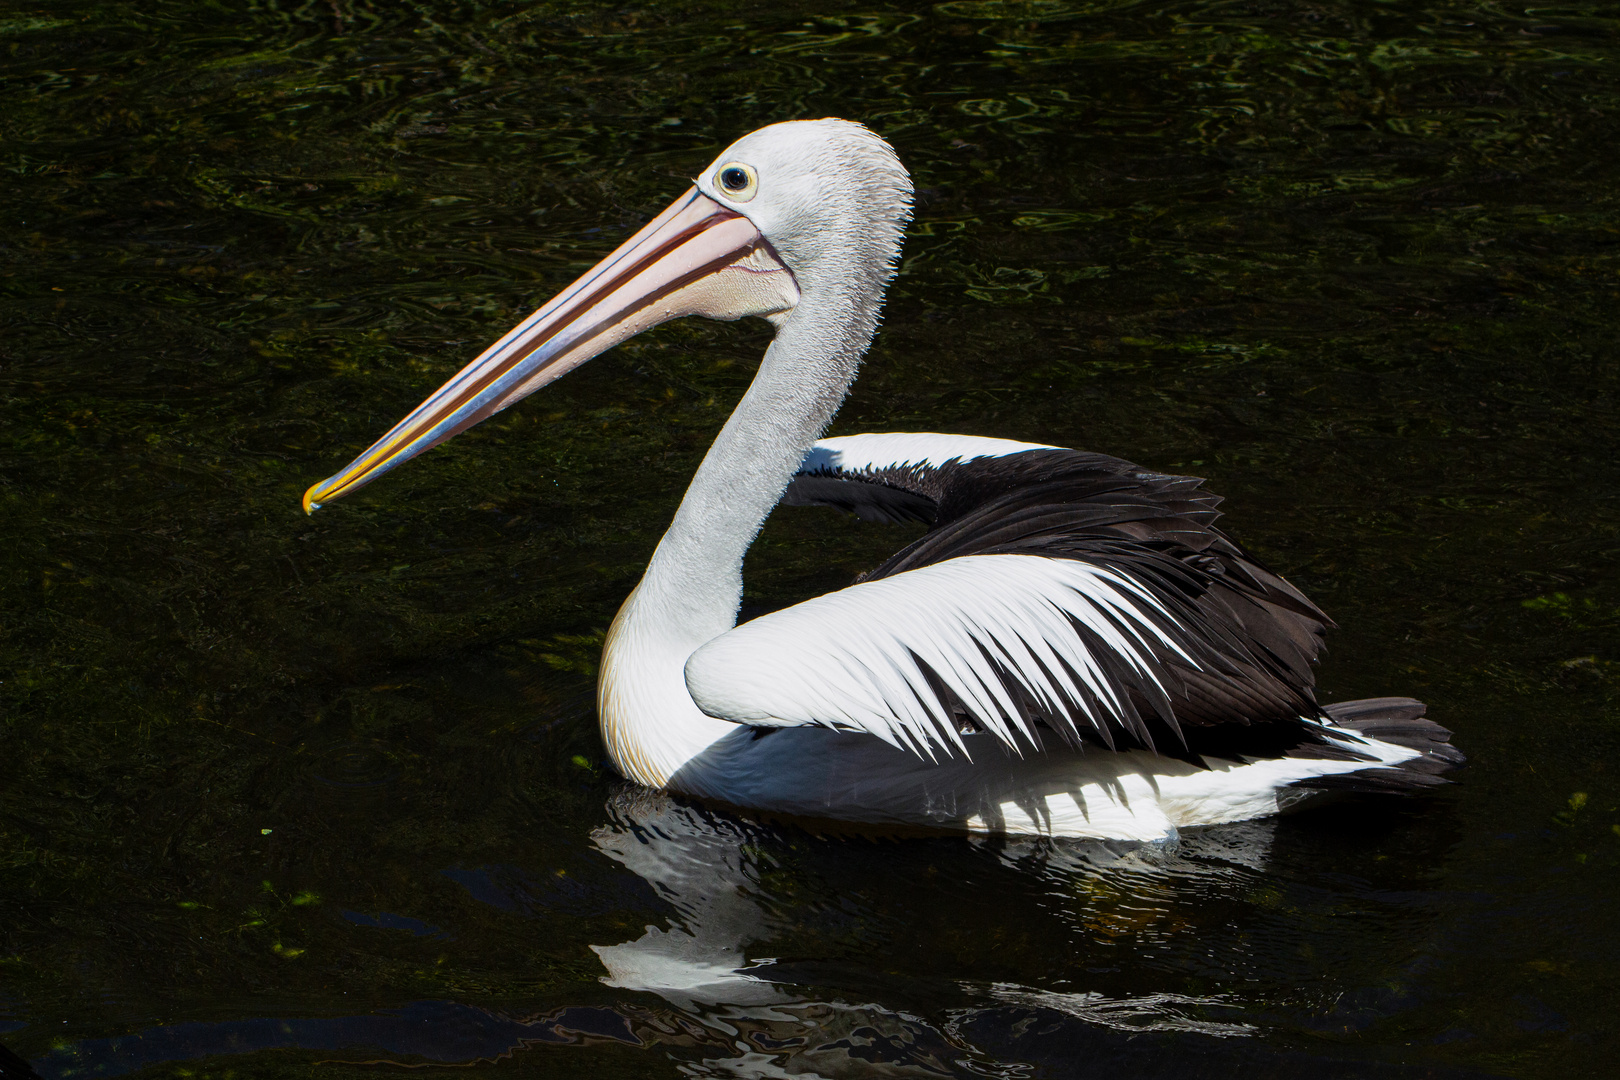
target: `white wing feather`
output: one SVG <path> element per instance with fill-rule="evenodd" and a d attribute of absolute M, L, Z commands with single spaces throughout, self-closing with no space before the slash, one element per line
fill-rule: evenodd
<path fill-rule="evenodd" d="M 1146 683 L 1160 686 L 1153 657 L 1171 653 L 1193 668 L 1199 667 L 1162 626 L 1180 626 L 1147 589 L 1120 571 L 1065 559 L 1001 553 L 957 558 L 837 591 L 748 622 L 698 648 L 685 664 L 686 685 L 698 707 L 711 716 L 756 726 L 820 726 L 864 732 L 933 759 L 935 746 L 967 754 L 954 720 L 923 666 L 963 703 L 978 724 L 1015 750 L 1040 743 L 1009 695 L 1003 673 L 1008 673 L 1043 712 L 1088 718 L 1099 731 L 1123 712 L 1110 678 L 1075 630 L 1076 622 L 1090 630 Z"/>
<path fill-rule="evenodd" d="M 995 438 L 947 434 L 906 432 L 902 433 L 868 433 L 820 440 L 811 447 L 799 469 L 800 474 L 826 471 L 856 474 L 898 467 L 936 468 L 951 460 L 970 461 L 988 457 L 1002 457 L 1030 451 L 1060 449 L 1046 444 L 1034 444 Z"/>

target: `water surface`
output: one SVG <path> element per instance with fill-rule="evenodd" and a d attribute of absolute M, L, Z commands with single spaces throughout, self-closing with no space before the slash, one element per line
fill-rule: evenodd
<path fill-rule="evenodd" d="M 398 1067 L 589 1076 L 1568 1076 L 1601 1074 L 1615 1057 L 1620 885 L 1620 477 L 1616 371 L 1618 20 L 1608 4 L 954 0 L 940 4 L 161 2 L 65 2 L 0 9 L 0 1038 L 44 1076 L 356 1077 Z M 1210 478 L 1236 535 L 1340 621 L 1320 676 L 1327 700 L 1398 692 L 1422 697 L 1472 758 L 1456 785 L 1420 802 L 1359 802 L 1280 821 L 1188 832 L 1179 849 L 823 836 L 705 811 L 629 789 L 605 768 L 590 701 L 599 640 L 769 338 L 765 324 L 678 323 L 647 334 L 313 519 L 297 502 L 449 374 L 661 207 L 730 139 L 766 122 L 825 114 L 863 120 L 892 140 L 918 181 L 919 209 L 883 332 L 834 432 L 937 429 L 1079 446 Z M 784 508 L 749 557 L 747 603 L 757 611 L 847 583 L 911 534 Z"/>

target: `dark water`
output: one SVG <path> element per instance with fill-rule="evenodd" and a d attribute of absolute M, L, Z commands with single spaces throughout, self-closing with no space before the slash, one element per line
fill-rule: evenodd
<path fill-rule="evenodd" d="M 237 1078 L 521 1071 L 538 1076 L 1595 1076 L 1614 1069 L 1620 1001 L 1620 474 L 1615 331 L 1620 281 L 1620 20 L 1609 4 L 955 1 L 934 5 L 198 2 L 0 4 L 0 1037 L 47 1079 L 125 1075 Z M 1397 692 L 1423 697 L 1472 758 L 1455 787 L 1416 803 L 1357 802 L 1295 818 L 1188 833 L 1180 849 L 814 836 L 639 796 L 604 769 L 590 699 L 599 639 L 768 338 L 764 323 L 666 325 L 312 519 L 297 500 L 481 348 L 670 199 L 731 138 L 773 120 L 833 114 L 866 121 L 892 140 L 918 180 L 921 204 L 884 333 L 834 432 L 942 429 L 1080 446 L 1211 478 L 1235 533 L 1342 622 L 1320 676 L 1329 699 Z M 909 534 L 785 509 L 749 558 L 750 604 L 778 605 L 848 581 Z"/>

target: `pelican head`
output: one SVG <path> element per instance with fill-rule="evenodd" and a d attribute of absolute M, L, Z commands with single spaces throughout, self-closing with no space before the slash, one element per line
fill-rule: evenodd
<path fill-rule="evenodd" d="M 892 278 L 912 200 L 910 178 L 888 144 L 864 126 L 836 118 L 775 124 L 742 137 L 720 154 L 685 193 L 641 230 L 465 367 L 342 471 L 310 488 L 303 498 L 307 513 L 351 491 L 518 401 L 615 345 L 655 325 L 689 314 L 724 320 L 762 315 L 780 329 L 800 314 L 816 311 L 816 326 L 842 328 L 826 354 L 843 357 L 849 378 L 875 327 L 884 288 Z"/>

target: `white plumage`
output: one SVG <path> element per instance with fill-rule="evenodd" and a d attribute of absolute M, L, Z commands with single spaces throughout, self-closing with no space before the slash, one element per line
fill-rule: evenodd
<path fill-rule="evenodd" d="M 1040 749 L 1043 742 L 1007 692 L 1000 672 L 1008 672 L 1048 716 L 1108 709 L 1112 716 L 1090 715 L 1097 731 L 1125 712 L 1099 663 L 1074 633 L 1074 620 L 1084 624 L 1145 679 L 1158 682 L 1149 658 L 1155 645 L 1195 663 L 1143 610 L 1170 616 L 1150 592 L 1119 572 L 1079 562 L 1010 554 L 961 557 L 824 595 L 748 623 L 703 645 L 685 662 L 686 685 L 698 707 L 709 715 L 764 727 L 814 725 L 864 732 L 933 760 L 935 747 L 968 755 L 948 704 L 929 682 L 931 671 L 985 729 L 1016 754 Z"/>
<path fill-rule="evenodd" d="M 1004 439 L 934 433 L 868 433 L 816 441 L 799 467 L 799 473 L 838 472 L 854 474 L 915 467 L 936 468 L 952 460 L 971 461 L 989 457 L 1003 457 L 1032 450 L 1059 449 L 1051 446 Z"/>
<path fill-rule="evenodd" d="M 624 775 L 646 785 L 769 812 L 887 825 L 1157 840 L 1181 827 L 1271 814 L 1324 789 L 1416 790 L 1461 759 L 1415 701 L 1390 699 L 1317 707 L 1310 671 L 1327 617 L 1214 528 L 1216 500 L 1192 478 L 1161 475 L 1116 459 L 1039 444 L 960 435 L 886 433 L 818 440 L 846 393 L 871 340 L 910 213 L 911 181 L 890 146 L 861 125 L 831 119 L 772 125 L 734 143 L 660 216 L 472 363 L 345 469 L 306 493 L 308 510 L 350 492 L 649 326 L 682 315 L 767 318 L 777 330 L 754 380 L 707 454 L 640 582 L 615 618 L 604 649 L 597 702 L 607 754 Z M 736 627 L 744 555 L 763 521 L 783 497 L 791 505 L 832 505 L 874 520 L 927 522 L 930 531 L 853 586 Z"/>

